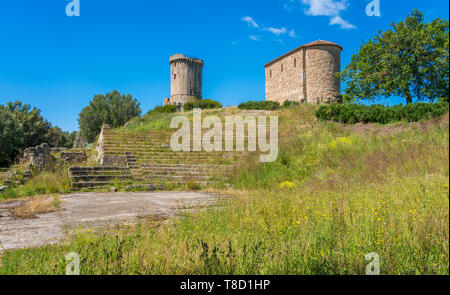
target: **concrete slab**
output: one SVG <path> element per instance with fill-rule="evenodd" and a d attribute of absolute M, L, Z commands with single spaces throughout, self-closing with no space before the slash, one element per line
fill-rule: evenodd
<path fill-rule="evenodd" d="M 106 193 L 77 193 L 61 196 L 60 211 L 42 214 L 35 219 L 19 219 L 14 217 L 12 213 L 13 208 L 21 205 L 23 201 L 15 201 L 0 203 L 0 250 L 33 247 L 60 242 L 71 228 L 81 225 L 88 227 L 95 227 L 128 223 L 134 223 L 140 218 L 164 219 L 177 216 L 183 210 L 211 205 L 216 198 L 211 194 L 194 192 L 128 192 Z"/>

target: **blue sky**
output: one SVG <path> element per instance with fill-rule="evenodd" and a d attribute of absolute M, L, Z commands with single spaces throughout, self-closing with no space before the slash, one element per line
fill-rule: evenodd
<path fill-rule="evenodd" d="M 78 114 L 89 102 L 95 94 L 106 93 L 116 89 L 123 93 L 128 93 L 138 98 L 144 113 L 162 103 L 162 99 L 170 95 L 169 66 L 169 57 L 178 52 L 205 60 L 203 93 L 205 98 L 215 99 L 226 105 L 235 105 L 245 100 L 264 100 L 264 64 L 298 46 L 319 39 L 336 42 L 344 47 L 342 54 L 342 69 L 346 66 L 363 40 L 368 40 L 380 30 L 388 29 L 390 23 L 402 20 L 416 8 L 423 11 L 427 20 L 439 17 L 448 18 L 449 4 L 447 0 L 424 1 L 420 0 L 396 1 L 380 0 L 381 15 L 369 17 L 365 13 L 368 0 L 243 0 L 211 1 L 195 0 L 190 1 L 106 0 L 80 0 L 80 16 L 67 17 L 66 10 L 67 0 L 0 0 L 0 104 L 17 99 L 42 109 L 42 113 L 51 123 L 69 131 L 78 130 Z"/>

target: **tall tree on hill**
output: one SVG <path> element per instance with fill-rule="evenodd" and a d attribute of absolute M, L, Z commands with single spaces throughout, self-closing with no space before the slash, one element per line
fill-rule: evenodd
<path fill-rule="evenodd" d="M 403 21 L 396 24 L 391 24 L 391 28 L 385 32 L 379 32 L 377 36 L 361 46 L 358 52 L 353 55 L 351 62 L 342 73 L 342 79 L 347 85 L 344 96 L 348 100 L 376 99 L 382 97 L 400 96 L 405 98 L 408 105 L 415 98 L 420 101 L 425 100 L 432 101 L 437 98 L 448 98 L 449 84 L 449 21 L 438 18 L 425 24 L 422 12 L 416 10 Z"/>
<path fill-rule="evenodd" d="M 18 149 L 23 146 L 23 130 L 22 126 L 18 120 L 8 109 L 0 105 L 0 164 L 6 163 L 12 159 L 12 157 L 18 153 Z"/>
<path fill-rule="evenodd" d="M 141 112 L 140 103 L 130 95 L 122 95 L 117 91 L 115 90 L 105 95 L 95 95 L 89 105 L 82 109 L 78 119 L 80 127 L 81 136 L 90 142 L 94 141 L 96 136 L 100 133 L 103 124 L 109 124 L 112 128 L 123 126 L 127 121 L 136 116 L 139 116 Z"/>

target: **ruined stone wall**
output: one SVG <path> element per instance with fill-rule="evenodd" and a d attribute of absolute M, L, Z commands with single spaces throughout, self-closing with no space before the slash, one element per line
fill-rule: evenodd
<path fill-rule="evenodd" d="M 265 71 L 266 83 L 266 100 L 275 101 L 282 103 L 287 100 L 301 102 L 306 101 L 310 103 L 327 103 L 340 100 L 340 81 L 336 74 L 340 72 L 340 61 L 341 47 L 332 45 L 317 45 L 300 47 L 266 65 Z"/>
<path fill-rule="evenodd" d="M 50 167 L 54 163 L 55 159 L 51 154 L 49 145 L 46 143 L 44 143 L 35 147 L 31 147 L 24 150 L 23 157 L 21 161 L 24 164 L 28 164 L 35 167 L 39 169 L 45 169 Z"/>
<path fill-rule="evenodd" d="M 164 101 L 164 104 L 172 104 L 181 107 L 187 102 L 197 99 L 202 99 L 202 77 L 203 61 L 195 58 L 186 57 L 182 54 L 176 54 L 170 58 L 171 78 L 171 95 L 169 99 Z"/>
<path fill-rule="evenodd" d="M 69 163 L 82 162 L 86 160 L 87 158 L 86 154 L 83 152 L 61 152 L 61 159 L 64 164 Z"/>

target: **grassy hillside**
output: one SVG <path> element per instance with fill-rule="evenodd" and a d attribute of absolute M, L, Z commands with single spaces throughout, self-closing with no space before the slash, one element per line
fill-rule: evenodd
<path fill-rule="evenodd" d="M 277 162 L 264 164 L 251 160 L 245 162 L 234 172 L 231 189 L 217 192 L 231 197 L 220 200 L 217 207 L 203 210 L 164 223 L 148 221 L 135 225 L 128 225 L 102 232 L 80 229 L 60 245 L 3 252 L 0 274 L 63 274 L 65 270 L 64 254 L 75 251 L 81 255 L 81 274 L 365 274 L 365 253 L 376 252 L 380 257 L 382 274 L 449 274 L 449 116 L 419 123 L 399 123 L 387 125 L 344 125 L 328 122 L 317 122 L 314 117 L 315 105 L 278 110 L 280 125 L 280 154 Z M 120 130 L 134 130 L 165 129 L 170 115 L 162 115 L 157 118 L 144 118 Z"/>

